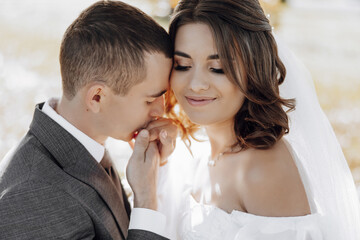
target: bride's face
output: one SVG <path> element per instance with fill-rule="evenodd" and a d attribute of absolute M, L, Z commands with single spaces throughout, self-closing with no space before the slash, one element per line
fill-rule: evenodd
<path fill-rule="evenodd" d="M 177 32 L 175 42 L 174 67 L 171 78 L 171 86 L 178 101 L 191 121 L 200 125 L 208 125 L 233 120 L 235 115 L 243 104 L 244 96 L 238 87 L 231 83 L 224 73 L 222 67 L 210 28 L 206 24 L 192 23 L 180 27 Z"/>

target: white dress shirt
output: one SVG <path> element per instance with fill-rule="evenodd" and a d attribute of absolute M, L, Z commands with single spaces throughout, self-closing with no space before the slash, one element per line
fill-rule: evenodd
<path fill-rule="evenodd" d="M 105 151 L 105 147 L 94 140 L 82 132 L 61 116 L 54 110 L 60 99 L 52 98 L 45 102 L 42 111 L 46 114 L 56 122 L 67 131 L 81 143 L 96 160 L 99 164 L 104 155 Z M 157 234 L 165 237 L 165 233 L 166 217 L 161 213 L 150 209 L 142 208 L 133 208 L 131 212 L 129 227 L 129 229 L 136 229 L 149 231 Z"/>

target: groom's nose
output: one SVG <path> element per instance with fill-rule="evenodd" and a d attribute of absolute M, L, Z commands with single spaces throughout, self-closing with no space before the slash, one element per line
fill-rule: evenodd
<path fill-rule="evenodd" d="M 162 96 L 160 97 L 159 97 L 153 102 L 152 107 L 150 113 L 150 117 L 154 118 L 161 117 L 164 115 L 165 110 L 164 101 L 164 97 Z"/>

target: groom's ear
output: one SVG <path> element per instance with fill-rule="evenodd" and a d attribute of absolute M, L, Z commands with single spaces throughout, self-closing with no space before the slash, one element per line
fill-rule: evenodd
<path fill-rule="evenodd" d="M 101 106 L 102 102 L 103 103 L 105 95 L 105 86 L 100 84 L 94 84 L 89 87 L 87 91 L 86 96 L 85 102 L 86 102 L 87 111 L 92 111 L 90 112 L 96 113 L 100 112 Z"/>

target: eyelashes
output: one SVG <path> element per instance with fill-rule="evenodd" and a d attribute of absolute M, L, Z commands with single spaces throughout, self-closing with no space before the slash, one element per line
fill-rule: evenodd
<path fill-rule="evenodd" d="M 210 69 L 211 71 L 218 74 L 224 74 L 224 73 L 223 69 L 211 68 Z"/>
<path fill-rule="evenodd" d="M 183 66 L 178 64 L 174 66 L 174 70 L 179 71 L 186 71 L 192 68 L 190 67 L 192 66 Z M 224 74 L 224 73 L 223 69 L 219 68 L 209 68 L 210 71 L 217 74 Z"/>
<path fill-rule="evenodd" d="M 185 71 L 191 68 L 190 66 L 185 66 L 178 65 L 174 66 L 174 69 L 177 71 Z"/>

